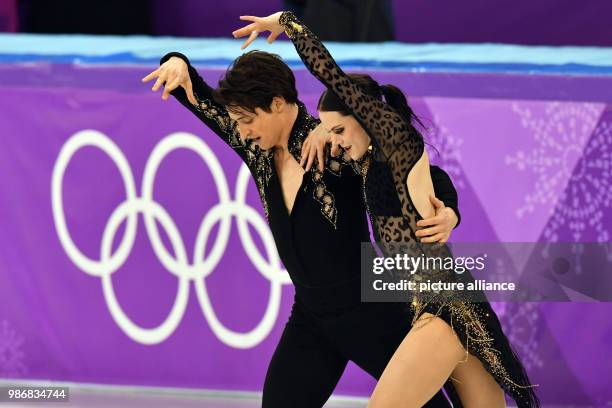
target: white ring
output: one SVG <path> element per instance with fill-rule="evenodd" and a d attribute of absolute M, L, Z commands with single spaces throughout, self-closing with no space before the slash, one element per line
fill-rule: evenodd
<path fill-rule="evenodd" d="M 51 201 L 54 220 L 60 242 L 69 257 L 78 268 L 90 275 L 101 278 L 104 297 L 112 317 L 120 328 L 133 340 L 143 344 L 158 344 L 168 338 L 178 326 L 185 312 L 188 301 L 190 281 L 194 281 L 197 296 L 203 313 L 216 337 L 227 345 L 237 348 L 249 348 L 255 346 L 265 339 L 272 329 L 278 316 L 283 285 L 291 283 L 288 275 L 282 266 L 271 232 L 260 214 L 246 203 L 246 194 L 249 178 L 249 170 L 243 162 L 238 175 L 235 194 L 236 199 L 232 201 L 226 177 L 221 166 L 214 153 L 202 139 L 192 134 L 181 132 L 171 134 L 162 139 L 154 149 L 146 163 L 142 184 L 142 197 L 137 196 L 133 175 L 127 159 L 110 138 L 96 130 L 82 130 L 69 138 L 61 149 L 53 169 L 51 192 Z M 62 194 L 63 177 L 73 155 L 84 146 L 94 146 L 106 153 L 117 166 L 124 183 L 126 198 L 111 214 L 103 231 L 99 260 L 89 258 L 78 249 L 69 233 L 64 212 Z M 169 214 L 153 197 L 153 186 L 157 170 L 166 155 L 179 147 L 191 150 L 199 155 L 210 170 L 216 186 L 219 203 L 213 206 L 202 219 L 194 247 L 193 260 L 189 262 L 184 242 L 179 230 Z M 250 261 L 266 280 L 270 281 L 270 292 L 264 315 L 254 329 L 247 332 L 236 332 L 225 327 L 218 319 L 206 290 L 205 280 L 217 266 L 229 241 L 232 217 L 236 219 L 240 240 Z M 138 213 L 142 213 L 147 234 L 155 254 L 163 266 L 179 280 L 175 301 L 165 320 L 155 328 L 144 328 L 137 325 L 125 314 L 115 295 L 111 277 L 125 262 L 135 242 Z M 117 229 L 127 218 L 127 226 L 119 247 L 112 254 L 112 247 Z M 262 256 L 251 235 L 248 223 L 258 232 L 264 245 L 266 256 Z M 173 248 L 174 256 L 166 250 L 159 234 L 156 221 L 163 228 Z M 205 253 L 209 234 L 217 223 L 221 223 L 209 254 Z"/>

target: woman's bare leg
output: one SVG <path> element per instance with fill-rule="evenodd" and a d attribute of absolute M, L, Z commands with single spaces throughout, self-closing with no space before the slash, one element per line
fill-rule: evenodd
<path fill-rule="evenodd" d="M 505 401 L 504 393 L 502 389 L 492 376 L 484 367 L 480 360 L 470 353 L 467 359 L 458 364 L 452 374 L 453 381 L 456 389 L 465 408 L 480 407 L 498 407 L 502 408 L 506 406 Z"/>
<path fill-rule="evenodd" d="M 480 407 L 494 408 L 506 406 L 501 389 L 476 357 L 469 355 L 467 361 L 465 350 L 449 325 L 445 321 L 425 312 L 401 343 L 385 369 L 370 399 L 368 408 L 405 407 L 421 407 L 439 390 L 450 376 L 456 379 L 457 390 L 465 408 Z"/>
<path fill-rule="evenodd" d="M 456 367 L 458 362 L 464 358 L 465 353 L 463 348 L 450 327 L 444 321 L 425 312 L 420 320 L 428 319 L 425 321 L 418 321 L 406 336 L 398 348 L 385 369 L 373 393 L 368 406 L 372 408 L 391 407 L 421 407 L 441 388 Z"/>

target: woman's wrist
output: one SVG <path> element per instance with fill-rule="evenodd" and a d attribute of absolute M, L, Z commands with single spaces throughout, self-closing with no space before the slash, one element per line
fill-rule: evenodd
<path fill-rule="evenodd" d="M 290 11 L 281 11 L 278 20 L 278 24 L 284 27 L 287 24 L 295 18 L 294 14 Z"/>
<path fill-rule="evenodd" d="M 301 23 L 294 14 L 290 11 L 283 11 L 280 15 L 278 21 L 279 24 L 290 39 L 294 37 L 296 33 L 301 33 L 304 29 Z"/>

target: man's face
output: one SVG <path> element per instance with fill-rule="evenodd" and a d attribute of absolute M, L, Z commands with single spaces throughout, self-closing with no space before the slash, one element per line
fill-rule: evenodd
<path fill-rule="evenodd" d="M 275 106 L 275 102 L 271 103 L 271 112 L 267 112 L 260 108 L 256 108 L 254 113 L 241 108 L 234 108 L 229 113 L 230 118 L 237 122 L 241 140 L 250 140 L 262 149 L 267 150 L 279 144 L 282 131 L 282 122 L 279 117 L 280 113 L 278 106 Z"/>

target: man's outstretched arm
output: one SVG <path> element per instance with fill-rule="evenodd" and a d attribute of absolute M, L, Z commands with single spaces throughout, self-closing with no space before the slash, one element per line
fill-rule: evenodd
<path fill-rule="evenodd" d="M 213 98 L 213 90 L 202 78 L 191 64 L 186 56 L 177 52 L 172 52 L 163 56 L 160 61 L 160 67 L 142 79 L 144 83 L 156 79 L 152 90 L 157 91 L 163 86 L 162 100 L 167 100 L 171 94 L 184 106 L 192 112 L 214 132 L 233 148 L 239 150 L 245 147 L 240 139 L 236 124 L 230 117 L 224 106 L 215 102 Z"/>

